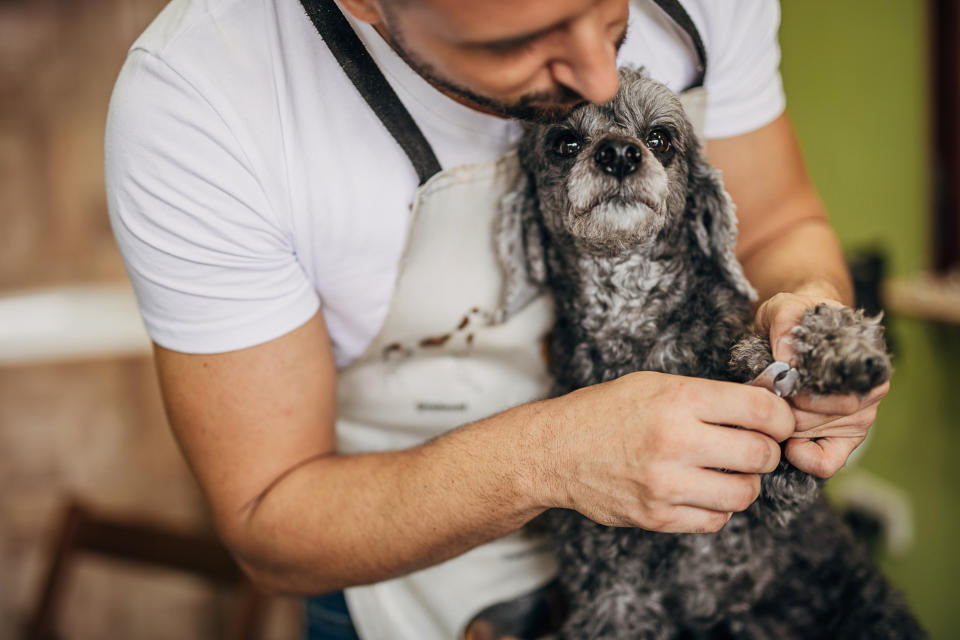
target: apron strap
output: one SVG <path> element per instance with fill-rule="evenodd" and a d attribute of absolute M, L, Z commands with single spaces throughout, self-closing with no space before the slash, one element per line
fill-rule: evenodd
<path fill-rule="evenodd" d="M 692 40 L 698 56 L 697 74 L 693 82 L 687 89 L 691 89 L 703 86 L 704 79 L 707 67 L 707 58 L 704 44 L 696 27 L 689 15 L 678 0 L 653 0 L 657 5 L 679 26 L 689 35 Z"/>
<path fill-rule="evenodd" d="M 333 0 L 301 0 L 302 6 L 327 46 L 358 91 L 410 159 L 417 173 L 421 185 L 442 169 L 429 143 L 377 66 L 375 62 Z M 655 0 L 653 1 L 691 37 L 698 55 L 697 75 L 688 90 L 703 85 L 707 62 L 705 47 L 696 26 L 678 0 Z"/>
<path fill-rule="evenodd" d="M 419 178 L 421 185 L 442 169 L 433 150 L 421 131 L 379 69 L 375 62 L 333 0 L 301 0 L 301 4 L 327 46 L 363 98 L 411 160 Z"/>

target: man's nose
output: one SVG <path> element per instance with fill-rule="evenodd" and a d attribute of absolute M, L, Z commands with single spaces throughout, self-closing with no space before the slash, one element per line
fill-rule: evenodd
<path fill-rule="evenodd" d="M 618 90 L 619 80 L 616 64 L 616 45 L 609 38 L 606 26 L 597 16 L 588 14 L 568 24 L 564 50 L 550 63 L 551 72 L 555 81 L 573 90 L 585 99 L 596 104 L 602 104 L 612 99 Z"/>

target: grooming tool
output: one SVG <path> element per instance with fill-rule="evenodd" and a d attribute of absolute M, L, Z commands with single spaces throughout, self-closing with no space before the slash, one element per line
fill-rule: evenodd
<path fill-rule="evenodd" d="M 799 374 L 797 370 L 791 367 L 789 363 L 781 361 L 775 361 L 753 380 L 747 383 L 752 386 L 756 386 L 764 388 L 774 393 L 779 397 L 789 396 L 793 392 L 798 380 Z"/>

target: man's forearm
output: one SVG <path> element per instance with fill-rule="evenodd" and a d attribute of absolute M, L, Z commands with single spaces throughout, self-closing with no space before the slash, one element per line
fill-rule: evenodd
<path fill-rule="evenodd" d="M 849 305 L 853 303 L 853 288 L 841 247 L 834 232 L 825 218 L 812 215 L 801 219 L 774 235 L 742 257 L 743 267 L 748 278 L 757 290 L 761 302 L 780 292 L 803 294 L 813 297 L 829 298 Z M 820 205 L 818 201 L 807 204 L 814 209 Z"/>
<path fill-rule="evenodd" d="M 225 535 L 241 563 L 262 587 L 279 592 L 304 594 L 317 593 L 388 579 L 438 563 L 517 529 L 544 510 L 536 501 L 535 470 L 528 467 L 537 458 L 531 450 L 537 443 L 535 423 L 542 403 L 526 405 L 452 432 L 411 450 L 319 458 L 301 465 L 276 482 Z"/>
<path fill-rule="evenodd" d="M 799 293 L 815 298 L 829 298 L 848 304 L 852 303 L 852 288 L 840 245 L 830 226 L 822 203 L 807 174 L 797 139 L 786 113 L 771 123 L 752 132 L 731 138 L 707 140 L 706 150 L 709 160 L 722 170 L 726 187 L 736 205 L 740 224 L 737 254 L 748 278 L 758 291 L 761 302 L 778 293 Z"/>

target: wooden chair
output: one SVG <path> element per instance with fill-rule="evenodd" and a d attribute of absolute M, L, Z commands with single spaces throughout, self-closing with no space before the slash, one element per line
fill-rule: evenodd
<path fill-rule="evenodd" d="M 52 548 L 49 571 L 38 598 L 36 607 L 24 633 L 24 640 L 59 640 L 57 618 L 69 579 L 70 569 L 81 554 L 95 554 L 137 563 L 178 570 L 203 577 L 218 585 L 236 589 L 238 597 L 236 607 L 226 636 L 226 640 L 252 640 L 257 637 L 261 619 L 268 600 L 246 578 L 224 547 L 213 536 L 183 532 L 164 525 L 96 514 L 76 501 L 70 501 L 66 507 L 59 533 Z"/>

